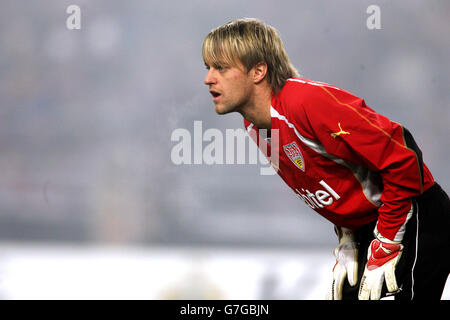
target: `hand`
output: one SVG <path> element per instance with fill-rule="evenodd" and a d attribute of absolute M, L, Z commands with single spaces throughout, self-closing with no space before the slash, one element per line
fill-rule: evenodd
<path fill-rule="evenodd" d="M 348 229 L 335 227 L 335 230 L 338 235 L 339 245 L 335 248 L 334 253 L 336 257 L 336 263 L 333 269 L 333 279 L 330 287 L 327 292 L 326 299 L 329 300 L 341 300 L 344 282 L 347 277 L 350 286 L 355 286 L 357 282 L 358 262 L 357 258 L 358 256 L 358 249 L 352 232 Z"/>
<path fill-rule="evenodd" d="M 399 243 L 386 243 L 376 239 L 371 242 L 368 251 L 368 259 L 361 282 L 358 299 L 363 300 L 379 300 L 381 296 L 381 292 L 384 280 L 386 281 L 386 285 L 389 292 L 393 292 L 398 290 L 395 274 L 395 268 L 401 256 L 403 246 Z"/>

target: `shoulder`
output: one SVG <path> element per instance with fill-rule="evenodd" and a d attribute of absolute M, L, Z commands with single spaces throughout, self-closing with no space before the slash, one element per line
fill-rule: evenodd
<path fill-rule="evenodd" d="M 346 91 L 336 86 L 304 78 L 289 78 L 286 82 L 281 91 L 273 97 L 272 105 L 278 114 L 282 115 L 298 128 L 303 128 L 305 132 L 313 134 L 312 124 L 319 125 L 323 122 L 329 121 L 327 119 L 346 108 L 350 104 L 354 105 L 358 102 L 358 98 Z"/>
<path fill-rule="evenodd" d="M 339 94 L 352 94 L 345 90 L 334 85 L 329 84 L 324 82 L 316 81 L 304 78 L 289 78 L 285 84 L 286 92 L 292 94 L 296 92 L 300 92 L 309 94 L 313 96 L 323 95 L 328 93 Z"/>
<path fill-rule="evenodd" d="M 304 78 L 290 78 L 285 83 L 280 92 L 273 97 L 272 105 L 276 108 L 286 113 L 298 112 L 311 107 L 319 101 L 324 99 L 327 92 L 322 88 L 325 87 L 334 88 L 324 83 L 314 81 Z"/>
<path fill-rule="evenodd" d="M 345 91 L 335 86 L 322 82 L 314 81 L 309 79 L 303 78 L 289 78 L 286 82 L 279 94 L 279 99 L 290 104 L 306 103 L 312 101 L 316 99 L 320 99 L 322 96 L 326 96 L 336 92 Z"/>
<path fill-rule="evenodd" d="M 318 105 L 324 106 L 324 107 L 336 104 L 340 104 L 353 103 L 362 99 L 347 91 L 334 85 L 323 82 L 315 81 L 304 78 L 289 78 L 279 94 L 280 95 L 279 100 L 283 102 L 288 108 L 294 107 L 296 109 L 301 108 L 312 109 L 310 108 L 316 109 Z"/>

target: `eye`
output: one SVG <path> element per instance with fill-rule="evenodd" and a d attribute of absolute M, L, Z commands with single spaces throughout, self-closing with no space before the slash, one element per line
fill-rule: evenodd
<path fill-rule="evenodd" d="M 211 66 L 210 66 L 206 64 L 205 63 L 205 67 L 208 71 L 209 69 L 210 71 L 211 67 L 216 70 L 220 72 L 224 71 L 229 68 L 228 67 L 228 66 L 220 64 L 215 64 Z"/>
<path fill-rule="evenodd" d="M 216 70 L 221 71 L 225 71 L 227 68 L 227 66 L 223 65 L 218 65 L 214 67 Z"/>

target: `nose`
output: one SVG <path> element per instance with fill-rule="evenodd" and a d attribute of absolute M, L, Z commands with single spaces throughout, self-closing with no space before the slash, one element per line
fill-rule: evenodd
<path fill-rule="evenodd" d="M 210 85 L 215 83 L 216 81 L 216 79 L 214 75 L 213 68 L 210 68 L 207 73 L 204 80 L 204 84 L 206 85 Z"/>

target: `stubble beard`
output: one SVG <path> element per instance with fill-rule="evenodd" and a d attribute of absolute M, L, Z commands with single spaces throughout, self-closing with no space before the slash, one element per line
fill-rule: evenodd
<path fill-rule="evenodd" d="M 227 102 L 225 101 L 221 103 L 221 108 L 217 108 L 219 103 L 216 104 L 215 109 L 216 113 L 220 115 L 223 115 L 235 112 L 237 112 L 243 115 L 243 111 L 244 107 L 248 104 L 248 96 L 243 96 L 247 98 L 242 98 L 237 101 L 231 101 Z"/>
<path fill-rule="evenodd" d="M 223 115 L 235 112 L 239 112 L 240 105 L 239 104 L 223 103 L 217 103 L 215 106 L 215 110 L 218 115 Z"/>

